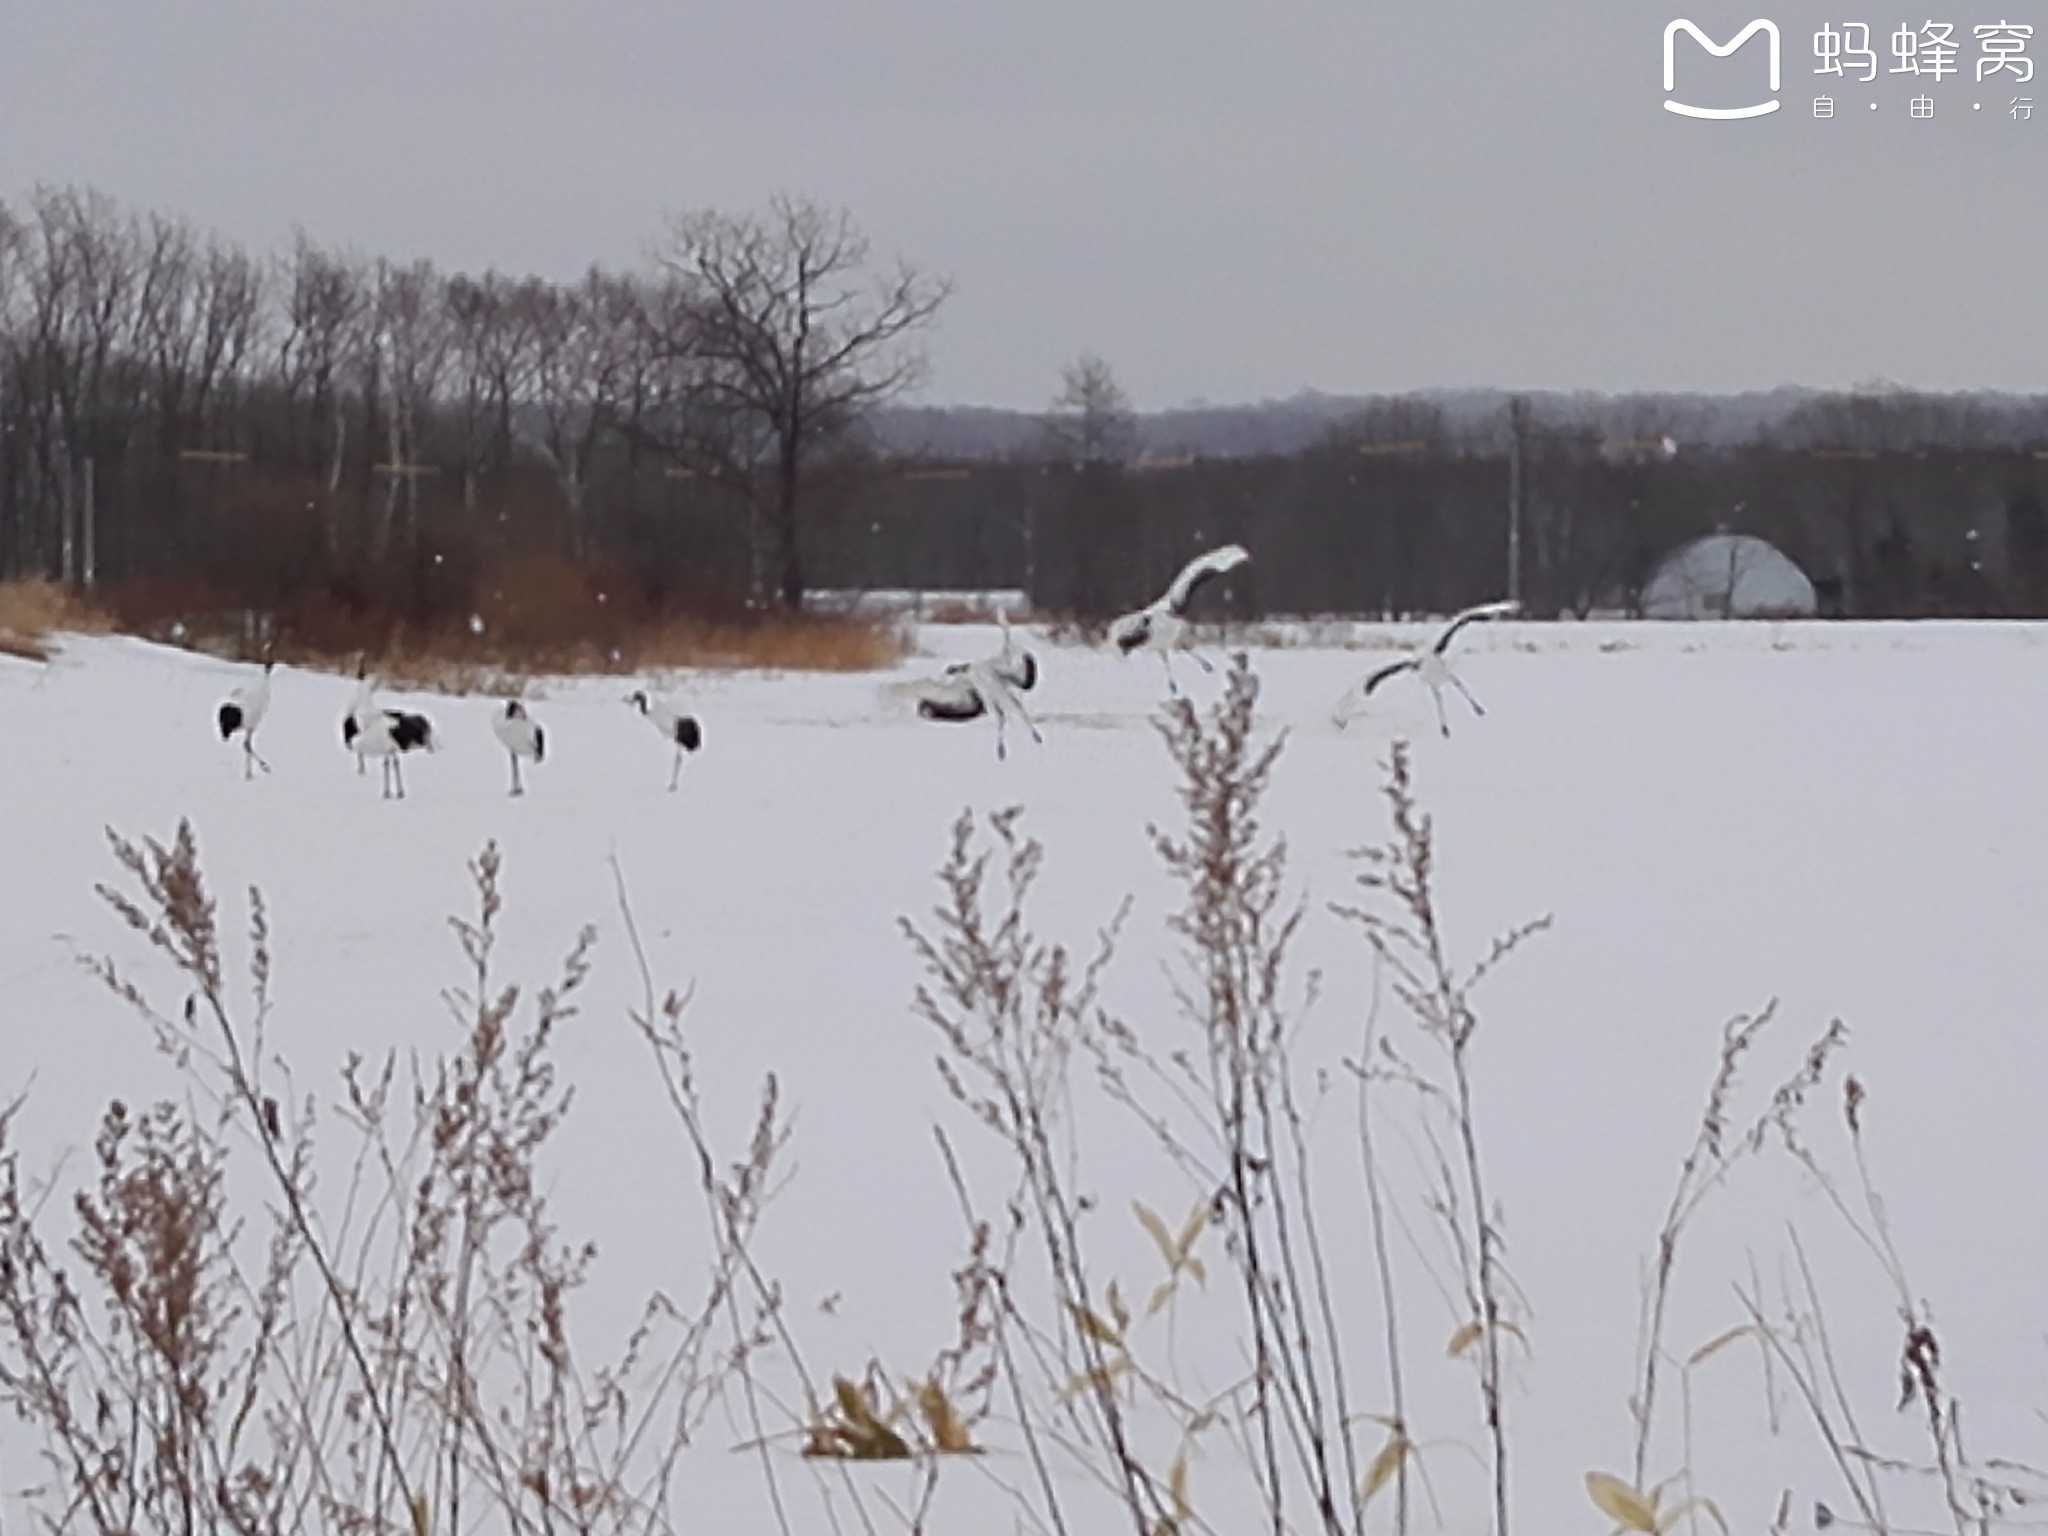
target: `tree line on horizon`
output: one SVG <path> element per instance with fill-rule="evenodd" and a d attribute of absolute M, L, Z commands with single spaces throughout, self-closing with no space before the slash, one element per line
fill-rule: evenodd
<path fill-rule="evenodd" d="M 909 264 L 882 265 L 848 214 L 787 197 L 753 213 L 688 212 L 673 217 L 655 258 L 633 271 L 593 267 L 576 282 L 445 272 L 429 262 L 369 258 L 298 236 L 284 255 L 266 259 L 170 215 L 136 212 L 93 190 L 40 187 L 20 210 L 0 207 L 0 568 L 93 585 L 109 579 L 236 580 L 235 564 L 265 563 L 264 579 L 291 589 L 333 585 L 400 609 L 434 606 L 432 568 L 488 559 L 491 543 L 539 548 L 576 562 L 599 558 L 619 483 L 652 476 L 700 480 L 745 509 L 752 579 L 794 607 L 805 589 L 800 526 L 807 478 L 854 435 L 867 409 L 916 383 L 924 365 L 914 337 L 939 309 L 949 285 Z"/>
<path fill-rule="evenodd" d="M 786 197 L 755 211 L 679 213 L 644 264 L 561 282 L 370 257 L 299 236 L 273 256 L 86 189 L 44 186 L 0 212 L 0 577 L 40 575 L 109 594 L 143 615 L 251 609 L 302 627 L 453 623 L 494 597 L 657 611 L 801 610 L 814 589 L 1023 587 L 1041 609 L 1087 618 L 1145 599 L 1201 540 L 1254 540 L 1259 557 L 1222 603 L 1233 613 L 1431 611 L 1518 585 L 1538 612 L 1628 607 L 1655 560 L 1681 539 L 1722 526 L 1763 534 L 1802 562 L 1841 612 L 2023 612 L 2048 609 L 2048 533 L 2040 400 L 1874 388 L 1731 402 L 1722 421 L 1711 397 L 1437 394 L 1309 404 L 1326 416 L 1291 450 L 1187 413 L 1137 413 L 1106 360 L 1076 358 L 1043 414 L 1019 413 L 979 454 L 945 426 L 1006 416 L 899 404 L 927 372 L 920 341 L 942 313 L 950 283 L 908 261 L 881 261 L 849 213 Z"/>

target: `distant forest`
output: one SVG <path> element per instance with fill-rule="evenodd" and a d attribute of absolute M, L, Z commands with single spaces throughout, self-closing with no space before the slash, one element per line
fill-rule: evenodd
<path fill-rule="evenodd" d="M 786 199 L 754 212 L 681 214 L 645 265 L 562 283 L 378 259 L 300 239 L 270 256 L 80 188 L 44 188 L 0 211 L 0 577 L 43 575 L 85 589 L 140 624 L 254 614 L 306 636 L 459 625 L 480 611 L 514 627 L 529 610 L 573 628 L 582 615 L 802 609 L 814 591 L 1024 589 L 1040 611 L 1089 620 L 1149 599 L 1180 561 L 1208 544 L 1237 538 L 1257 557 L 1215 602 L 1219 615 L 1434 613 L 1516 588 L 1538 614 L 1632 609 L 1660 557 L 1687 539 L 1722 528 L 1769 538 L 1810 573 L 1828 612 L 1868 616 L 2048 614 L 2048 401 L 2034 397 L 1786 389 L 1731 396 L 1447 392 L 1134 412 L 1107 361 L 1076 358 L 1037 413 L 904 404 L 926 380 L 921 338 L 942 321 L 948 283 L 908 263 L 880 261 L 847 213 Z"/>

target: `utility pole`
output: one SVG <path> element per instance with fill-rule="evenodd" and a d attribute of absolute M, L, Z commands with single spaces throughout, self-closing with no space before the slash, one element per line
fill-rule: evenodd
<path fill-rule="evenodd" d="M 1509 502 L 1507 598 L 1519 601 L 1521 596 L 1521 539 L 1523 494 L 1522 449 L 1528 405 L 1524 397 L 1516 396 L 1510 402 Z"/>
<path fill-rule="evenodd" d="M 65 586 L 70 588 L 75 579 L 78 488 L 78 466 L 67 459 L 61 488 L 59 540 L 59 580 Z"/>
<path fill-rule="evenodd" d="M 85 458 L 82 518 L 82 577 L 84 587 L 90 592 L 96 585 L 97 567 L 95 459 L 90 454 Z"/>

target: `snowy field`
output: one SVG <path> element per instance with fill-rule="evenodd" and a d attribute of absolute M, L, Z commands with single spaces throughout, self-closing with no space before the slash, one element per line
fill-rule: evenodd
<path fill-rule="evenodd" d="M 1046 739 L 995 761 L 992 729 L 920 723 L 876 676 L 693 675 L 661 680 L 703 722 L 706 744 L 669 795 L 667 751 L 610 678 L 530 689 L 550 752 L 514 801 L 487 700 L 384 694 L 433 716 L 446 747 L 405 762 L 408 799 L 385 803 L 337 739 L 353 682 L 281 668 L 259 744 L 275 771 L 250 783 L 212 726 L 215 706 L 250 669 L 125 640 L 76 638 L 47 667 L 0 658 L 0 991 L 7 1031 L 0 1091 L 27 1091 L 15 1138 L 36 1168 L 87 1149 L 101 1107 L 177 1091 L 142 1027 L 78 963 L 104 953 L 174 999 L 177 985 L 93 894 L 116 874 L 103 831 L 164 838 L 190 817 L 230 932 L 240 935 L 246 887 L 264 890 L 276 933 L 274 1049 L 316 1090 L 350 1053 L 446 1051 L 455 1033 L 438 994 L 465 976 L 446 918 L 473 909 L 465 863 L 491 838 L 505 850 L 506 979 L 546 983 L 582 924 L 596 925 L 595 973 L 561 1051 L 578 1096 L 549 1171 L 565 1219 L 602 1249 L 578 1329 L 605 1349 L 649 1288 L 700 1291 L 704 1219 L 687 1153 L 627 1016 L 640 994 L 612 889 L 617 857 L 661 984 L 695 988 L 688 1020 L 714 1134 L 738 1157 L 768 1071 L 794 1114 L 793 1177 L 768 1211 L 759 1247 L 814 1371 L 916 1376 L 949 1339 L 964 1229 L 931 1133 L 946 1126 L 986 1207 L 1008 1192 L 1003 1162 L 937 1081 L 934 1032 L 911 1012 L 920 972 L 897 919 L 929 914 L 954 818 L 1017 804 L 1048 852 L 1035 921 L 1083 951 L 1127 894 L 1136 899 L 1105 999 L 1144 1039 L 1172 1049 L 1170 890 L 1145 829 L 1179 825 L 1174 768 L 1149 721 L 1166 695 L 1158 663 L 1034 643 L 1046 672 L 1031 701 Z M 1306 1073 L 1356 1053 L 1377 991 L 1383 1029 L 1402 1028 L 1365 944 L 1326 904 L 1357 899 L 1349 850 L 1388 837 L 1383 764 L 1395 737 L 1412 739 L 1418 795 L 1436 821 L 1442 914 L 1462 962 L 1518 921 L 1555 919 L 1485 985 L 1474 1055 L 1479 1128 L 1528 1346 L 1506 1348 L 1514 1510 L 1524 1531 L 1606 1530 L 1581 1481 L 1587 1470 L 1628 1471 L 1637 1308 L 1645 1265 L 1698 1119 L 1726 1019 L 1777 1000 L 1778 1016 L 1745 1072 L 1742 1121 L 1834 1018 L 1851 1039 L 1805 1122 L 1817 1153 L 1853 1187 L 1839 1113 L 1842 1069 L 1861 1080 L 1871 1166 L 1916 1297 L 1930 1303 L 1973 1455 L 2048 1464 L 2048 1137 L 2045 1133 L 2048 717 L 2033 693 L 2048 668 L 2048 629 L 2022 625 L 1581 626 L 1468 630 L 1458 666 L 1487 716 L 1450 697 L 1451 736 L 1439 737 L 1426 691 L 1405 678 L 1342 734 L 1329 711 L 1382 650 L 1328 646 L 1257 651 L 1263 725 L 1290 733 L 1265 810 L 1307 909 L 1295 962 L 1322 975 L 1297 1048 Z M 1765 1155 L 1712 1198 L 1686 1239 L 1667 1343 L 1677 1357 L 1742 1320 L 1738 1282 L 1777 1298 L 1795 1226 L 1819 1270 L 1844 1385 L 1872 1449 L 1925 1459 L 1925 1417 L 1898 1413 L 1898 1298 L 1807 1174 Z M 1752 1348 L 1728 1348 L 1693 1375 L 1691 1474 L 1739 1532 L 1768 1529 L 1788 1488 L 1793 1530 L 1849 1502 L 1803 1408 Z M 1411 1419 L 1449 1530 L 1484 1528 L 1486 1451 L 1469 1361 L 1444 1352 L 1463 1317 L 1428 1278 L 1437 1251 L 1411 1189 L 1402 1258 Z M 1177 1216 L 1202 1196 L 1076 1069 L 1098 1264 L 1142 1298 L 1160 1274 L 1130 1201 Z M 1325 1217 L 1361 1414 L 1388 1408 L 1352 1128 L 1355 1095 L 1338 1070 L 1315 1124 L 1330 1159 Z M 682 1471 L 709 1530 L 771 1530 L 744 1424 L 718 1417 Z M 1029 1474 L 1001 1417 L 976 1430 L 991 1456 L 945 1470 L 934 1530 L 1020 1529 L 995 1486 Z M 1213 1388 L 1230 1378 L 1236 1312 L 1210 1250 L 1211 1285 L 1178 1319 L 1186 1371 Z M 1226 1531 L 1242 1472 L 1220 1439 L 1191 1456 L 1192 1501 Z M 929 629 L 906 677 L 993 647 L 993 629 Z M 1899 1526 L 1953 1529 L 1931 1484 L 1900 1479 Z M 0 1478 L 18 1488 L 32 1452 L 11 1423 L 0 1440 Z M 1674 1384 L 1651 1471 L 1684 1462 Z M 1068 1491 L 1101 1530 L 1128 1529 L 1071 1470 Z M 1184 688 L 1206 706 L 1221 680 L 1177 663 Z M 893 1499 L 907 1475 L 887 1466 L 855 1474 Z M 783 1474 L 800 1501 L 812 1475 L 790 1442 Z M 1408 1170 L 1418 1149 L 1393 1133 L 1387 1157 Z"/>

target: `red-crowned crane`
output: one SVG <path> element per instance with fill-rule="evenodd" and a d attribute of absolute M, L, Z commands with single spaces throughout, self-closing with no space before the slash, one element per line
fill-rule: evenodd
<path fill-rule="evenodd" d="M 1175 649 L 1184 650 L 1207 672 L 1215 669 L 1206 659 L 1188 649 L 1192 635 L 1184 614 L 1191 597 L 1201 586 L 1246 564 L 1251 556 L 1241 545 L 1229 544 L 1207 552 L 1186 563 L 1164 595 L 1145 608 L 1119 617 L 1109 626 L 1108 638 L 1124 656 L 1142 650 L 1154 650 L 1162 657 L 1171 690 L 1179 692 L 1171 669 L 1170 656 Z"/>
<path fill-rule="evenodd" d="M 402 755 L 417 750 L 437 751 L 438 746 L 431 723 L 426 716 L 412 712 L 384 709 L 371 711 L 366 719 L 359 719 L 353 712 L 343 721 L 343 743 L 362 758 L 374 756 L 382 760 L 383 798 L 405 798 L 400 760 Z"/>
<path fill-rule="evenodd" d="M 508 700 L 502 712 L 493 718 L 492 727 L 494 734 L 507 751 L 511 766 L 511 796 L 524 794 L 520 773 L 521 759 L 537 764 L 543 761 L 545 750 L 545 734 L 541 726 L 530 718 L 522 703 L 517 700 Z"/>
<path fill-rule="evenodd" d="M 217 710 L 217 722 L 223 742 L 230 740 L 237 734 L 241 735 L 246 779 L 253 777 L 256 767 L 268 773 L 271 767 L 254 751 L 253 738 L 269 707 L 274 660 L 265 660 L 260 676 L 235 688 Z"/>
<path fill-rule="evenodd" d="M 1486 712 L 1451 669 L 1445 656 L 1452 639 L 1468 624 L 1513 614 L 1519 611 L 1520 603 L 1510 600 L 1479 605 L 1454 615 L 1430 644 L 1397 661 L 1382 666 L 1365 678 L 1341 699 L 1333 717 L 1340 729 L 1364 709 L 1364 702 L 1382 683 L 1411 670 L 1430 688 L 1443 736 L 1450 735 L 1441 692 L 1446 684 L 1455 687 L 1478 716 Z"/>
<path fill-rule="evenodd" d="M 674 760 L 668 789 L 673 792 L 677 787 L 686 754 L 698 751 L 702 745 L 702 728 L 695 717 L 681 713 L 665 700 L 651 698 L 643 691 L 636 691 L 627 699 L 674 748 Z"/>

